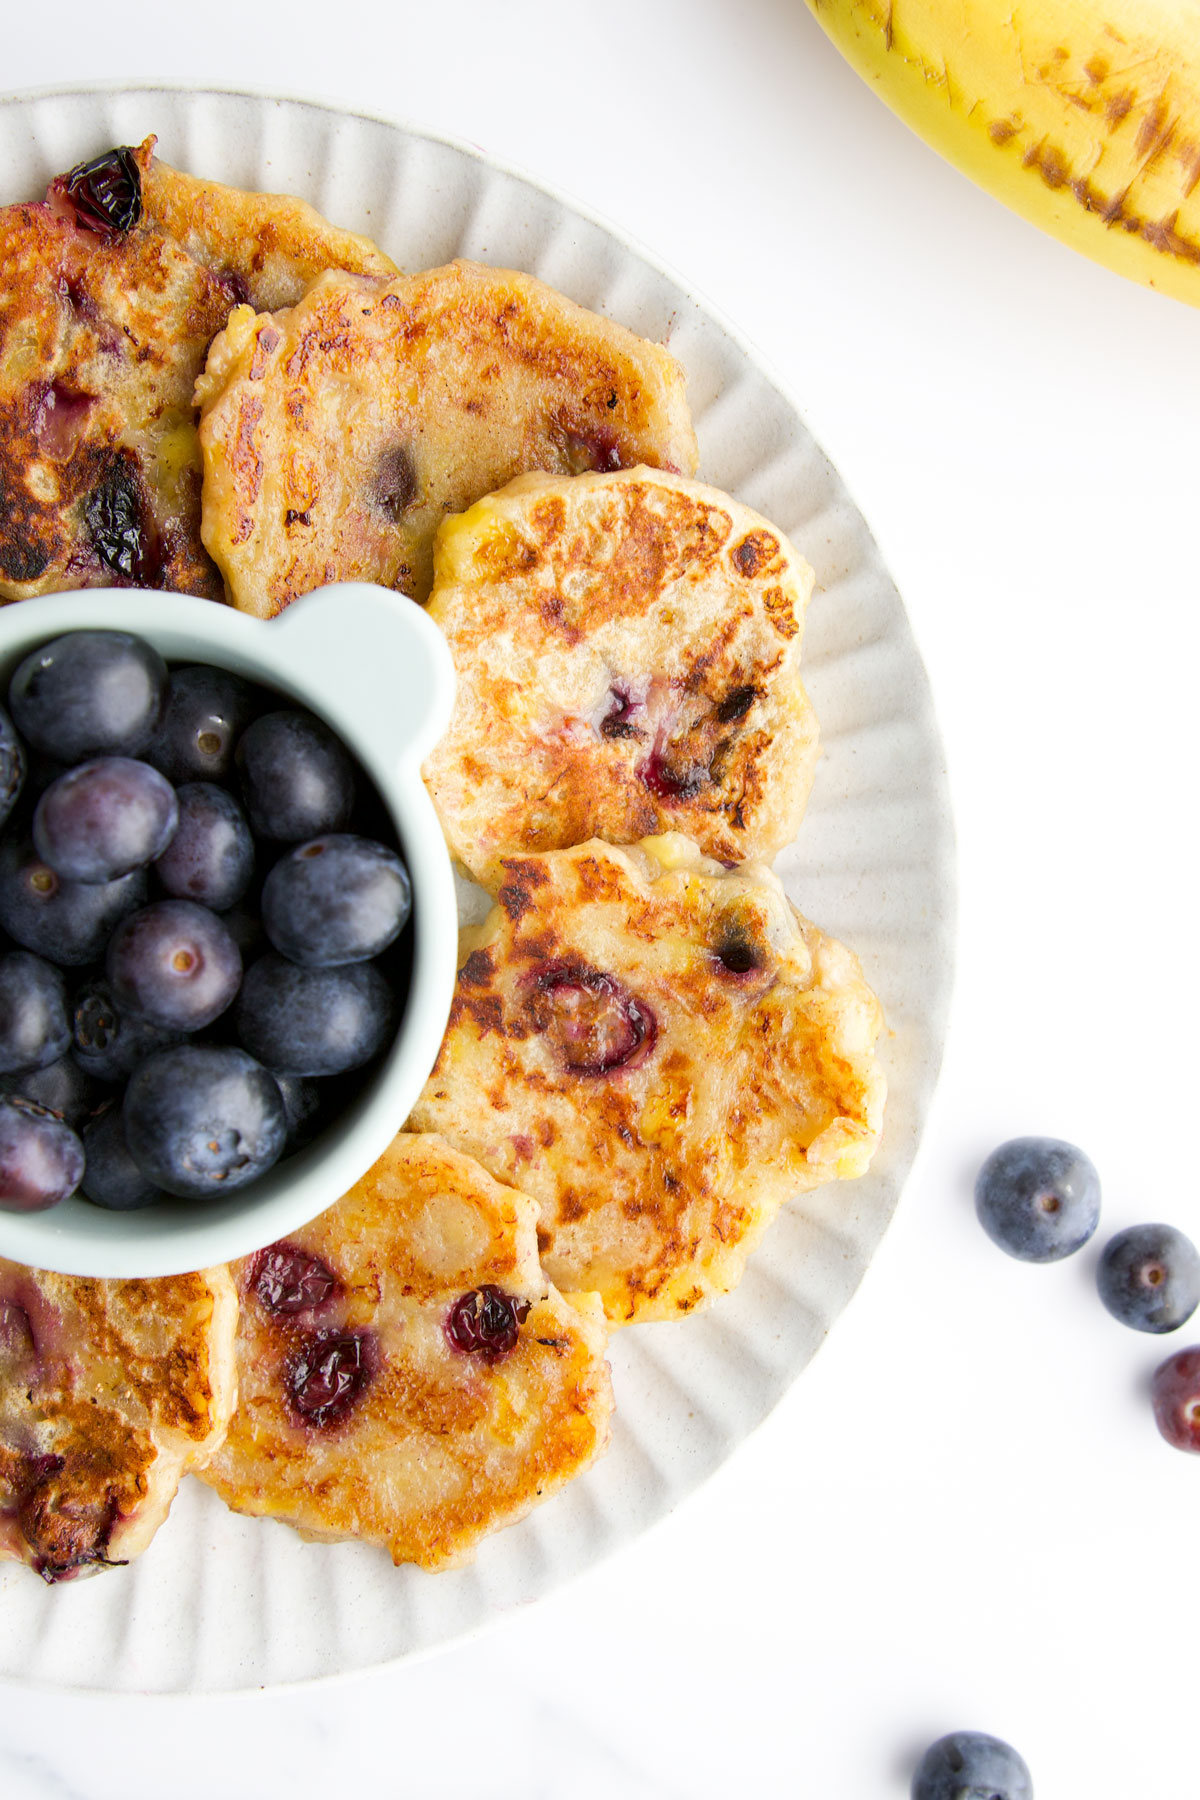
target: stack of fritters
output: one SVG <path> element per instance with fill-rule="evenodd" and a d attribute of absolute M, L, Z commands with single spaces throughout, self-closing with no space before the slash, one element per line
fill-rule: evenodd
<path fill-rule="evenodd" d="M 0 209 L 0 598 L 14 599 L 67 589 L 134 583 L 222 599 L 222 583 L 200 540 L 200 456 L 192 394 L 212 340 L 240 301 L 271 307 L 298 301 L 318 273 L 333 267 L 385 279 L 395 268 L 369 241 L 332 227 L 303 201 L 245 193 L 194 179 L 152 159 L 152 137 L 136 149 L 122 149 L 53 182 L 44 201 Z"/>
<path fill-rule="evenodd" d="M 333 229 L 301 202 L 207 185 L 152 160 L 153 139 L 59 178 L 45 202 L 0 213 L 0 597 L 121 581 L 201 593 L 268 617 L 303 593 L 337 579 L 372 579 L 428 606 L 451 646 L 458 678 L 455 718 L 424 772 L 454 857 L 496 902 L 484 923 L 464 934 L 456 995 L 440 1057 L 406 1130 L 352 1192 L 301 1232 L 223 1271 L 161 1283 L 87 1283 L 8 1270 L 0 1300 L 0 1546 L 54 1578 L 140 1549 L 191 1465 L 236 1509 L 280 1518 L 310 1537 L 363 1537 L 428 1568 L 448 1565 L 587 1465 L 608 1438 L 607 1326 L 682 1316 L 735 1286 L 751 1250 L 789 1194 L 866 1170 L 880 1133 L 885 1084 L 873 1057 L 881 1012 L 853 955 L 798 915 L 766 864 L 797 832 L 817 761 L 817 727 L 799 672 L 812 569 L 772 523 L 699 481 L 682 371 L 667 352 L 521 274 L 464 263 L 404 276 L 368 241 Z M 125 1313 L 136 1285 L 160 1361 L 106 1326 L 88 1360 L 76 1321 Z M 163 1360 L 221 1371 L 182 1424 Z M 108 1411 L 120 1356 L 139 1357 L 125 1413 Z"/>

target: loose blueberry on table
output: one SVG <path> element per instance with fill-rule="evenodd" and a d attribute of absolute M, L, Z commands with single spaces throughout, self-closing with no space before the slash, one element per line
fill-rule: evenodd
<path fill-rule="evenodd" d="M 1032 1778 L 1022 1757 L 1003 1740 L 978 1731 L 955 1731 L 939 1739 L 927 1749 L 914 1774 L 911 1791 L 912 1800 L 1033 1800 Z"/>
<path fill-rule="evenodd" d="M 1169 1225 L 1155 1223 L 1133 1226 L 1116 1235 L 1106 1246 L 1096 1275 L 1099 1294 L 1108 1311 L 1122 1323 L 1134 1329 L 1160 1334 L 1177 1329 L 1191 1317 L 1200 1303 L 1200 1256 L 1189 1238 Z"/>
<path fill-rule="evenodd" d="M 1161 1434 L 1172 1447 L 1192 1453 L 1200 1453 L 1200 1347 L 1191 1347 L 1177 1352 L 1161 1364 L 1155 1372 L 1152 1383 L 1152 1399 L 1156 1423 Z"/>
<path fill-rule="evenodd" d="M 976 1212 L 985 1231 L 999 1247 L 1020 1260 L 1041 1263 L 1059 1260 L 1077 1251 L 1094 1234 L 1100 1214 L 1100 1184 L 1095 1168 L 1083 1152 L 1071 1144 L 1052 1138 L 1026 1137 L 1009 1140 L 993 1151 L 980 1168 L 975 1185 Z"/>
<path fill-rule="evenodd" d="M 360 819 L 382 820 L 383 809 L 341 742 L 320 720 L 223 670 L 193 664 L 170 672 L 154 648 L 129 632 L 87 630 L 63 634 L 22 659 L 0 714 L 0 927 L 16 947 L 0 944 L 0 1209 L 38 1211 L 76 1193 L 109 1210 L 239 1192 L 312 1137 L 353 1096 L 336 1077 L 363 1069 L 386 1048 L 402 998 L 390 951 L 409 923 L 409 876 L 395 845 L 348 830 Z M 331 1423 L 371 1378 L 373 1352 L 346 1339 L 323 1344 L 315 1361 L 293 1370 L 293 1406 L 310 1422 Z M 93 171 L 101 197 L 119 171 Z"/>

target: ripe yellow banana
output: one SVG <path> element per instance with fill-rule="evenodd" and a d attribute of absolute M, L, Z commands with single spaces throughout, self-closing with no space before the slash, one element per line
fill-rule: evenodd
<path fill-rule="evenodd" d="M 852 65 L 908 125 L 997 198 L 1084 254 L 1135 280 L 1200 306 L 1200 0 L 807 0 L 817 19 Z"/>

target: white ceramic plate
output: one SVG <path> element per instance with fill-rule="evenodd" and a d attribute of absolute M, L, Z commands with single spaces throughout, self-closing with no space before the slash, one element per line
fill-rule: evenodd
<path fill-rule="evenodd" d="M 734 1295 L 686 1323 L 630 1328 L 612 1343 L 618 1421 L 611 1450 L 595 1469 L 533 1515 L 485 1544 L 473 1568 L 440 1575 L 393 1569 L 382 1553 L 360 1545 L 308 1546 L 287 1528 L 234 1516 L 201 1484 L 188 1480 L 151 1550 L 129 1570 L 50 1590 L 11 1565 L 0 1576 L 0 1675 L 93 1690 L 223 1691 L 332 1675 L 431 1650 L 541 1595 L 639 1533 L 695 1488 L 764 1417 L 810 1358 L 854 1290 L 892 1213 L 917 1145 L 940 1059 L 953 957 L 952 833 L 941 749 L 923 668 L 899 598 L 860 515 L 787 397 L 750 347 L 700 299 L 628 240 L 557 196 L 461 145 L 318 105 L 239 94 L 146 87 L 24 96 L 0 103 L 0 201 L 38 196 L 48 177 L 105 148 L 156 132 L 166 161 L 230 183 L 303 195 L 337 224 L 370 234 L 404 267 L 417 270 L 462 255 L 530 271 L 584 304 L 668 345 L 687 371 L 705 478 L 759 509 L 791 535 L 818 571 L 805 642 L 805 675 L 822 724 L 824 756 L 801 837 L 777 864 L 800 910 L 859 951 L 891 1027 L 881 1050 L 891 1088 L 883 1147 L 869 1178 L 820 1190 L 785 1209 Z"/>

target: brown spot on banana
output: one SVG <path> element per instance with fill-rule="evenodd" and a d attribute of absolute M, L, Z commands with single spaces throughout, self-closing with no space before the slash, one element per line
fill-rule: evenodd
<path fill-rule="evenodd" d="M 906 122 L 969 175 L 1035 223 L 1126 275 L 1200 305 L 1200 7 L 1180 9 L 1174 0 L 902 0 L 808 0 L 819 21 L 854 66 Z"/>

